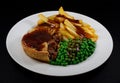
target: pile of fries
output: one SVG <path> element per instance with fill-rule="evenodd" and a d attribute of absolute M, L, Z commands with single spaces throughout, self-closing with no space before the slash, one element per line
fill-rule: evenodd
<path fill-rule="evenodd" d="M 60 7 L 59 10 L 59 14 L 55 15 L 54 15 L 47 17 L 42 14 L 40 14 L 38 15 L 40 19 L 39 21 L 38 19 L 38 24 L 41 24 L 45 22 L 45 23 L 49 23 L 48 20 L 55 20 L 59 21 L 59 27 L 60 25 L 59 32 L 62 34 L 63 38 L 63 39 L 67 40 L 69 38 L 73 38 L 71 39 L 77 38 L 81 38 L 81 36 L 78 32 L 77 34 L 77 30 L 82 30 L 83 33 L 82 33 L 86 38 L 90 38 L 91 39 L 95 42 L 97 41 L 98 37 L 98 35 L 97 35 L 95 30 L 88 24 L 84 22 L 81 20 L 77 20 L 72 16 L 68 14 L 68 13 L 64 11 L 63 7 Z M 61 15 L 63 17 L 57 17 L 57 15 Z"/>

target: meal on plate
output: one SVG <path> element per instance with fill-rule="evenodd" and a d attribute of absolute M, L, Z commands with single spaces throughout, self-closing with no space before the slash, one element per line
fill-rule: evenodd
<path fill-rule="evenodd" d="M 58 11 L 58 14 L 55 14 L 47 17 L 41 13 L 37 15 L 40 19 L 39 18 L 37 25 L 28 31 L 23 37 L 21 41 L 22 42 L 22 46 L 26 54 L 31 57 L 37 60 L 48 63 L 54 65 L 66 66 L 67 65 L 77 64 L 85 60 L 94 53 L 96 46 L 96 42 L 98 38 L 98 36 L 96 33 L 95 29 L 93 28 L 88 24 L 82 21 L 82 19 L 76 19 L 67 12 L 64 11 L 63 7 L 60 7 Z"/>

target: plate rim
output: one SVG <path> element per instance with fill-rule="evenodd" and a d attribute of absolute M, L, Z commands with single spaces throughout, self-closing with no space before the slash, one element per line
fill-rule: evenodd
<path fill-rule="evenodd" d="M 74 74 L 68 75 L 70 74 L 63 75 L 59 74 L 61 75 L 52 74 L 40 73 L 32 70 L 21 64 L 13 58 L 13 55 L 12 57 L 8 47 L 8 38 L 10 33 L 14 28 L 15 25 L 16 25 L 23 20 L 29 17 L 34 15 L 38 15 L 39 13 L 43 13 L 43 14 L 47 12 L 56 12 L 56 13 L 59 11 L 43 11 L 45 12 L 41 12 L 34 14 L 30 15 L 22 19 L 16 23 L 9 31 L 6 38 L 6 44 L 7 50 L 11 58 L 18 64 L 22 67 L 33 72 L 40 74 L 52 76 L 69 76 L 76 75 L 78 74 Z M 112 45 L 111 52 L 108 57 L 108 58 L 105 58 L 107 59 L 103 62 L 101 62 L 103 63 L 99 65 L 99 66 L 97 66 L 94 68 L 88 71 L 81 73 L 77 73 L 80 74 L 86 73 L 95 69 L 102 65 L 102 64 L 106 62 L 112 53 L 113 49 L 113 41 L 112 37 L 110 33 L 105 26 L 102 25 L 101 23 L 94 19 L 88 16 L 84 15 L 80 13 L 79 13 L 68 11 L 65 12 L 72 13 L 84 16 L 85 17 L 86 17 L 95 21 L 104 27 L 105 30 L 109 33 L 109 35 L 111 38 Z"/>

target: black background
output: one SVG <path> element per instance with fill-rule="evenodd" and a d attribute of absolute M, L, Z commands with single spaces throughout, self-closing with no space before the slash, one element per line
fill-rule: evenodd
<path fill-rule="evenodd" d="M 120 46 L 119 42 L 120 38 L 119 30 L 120 26 L 120 17 L 119 13 L 120 9 L 119 6 L 119 2 L 117 2 L 114 0 L 106 0 L 102 1 L 96 0 L 97 1 L 87 0 L 29 0 L 25 2 L 25 0 L 24 1 L 20 0 L 13 1 L 1 0 L 0 5 L 0 51 L 0 83 L 28 83 L 47 82 L 45 81 L 54 82 L 59 82 L 59 81 L 63 82 L 68 81 L 66 82 L 70 82 L 92 83 L 120 83 L 120 51 L 119 53 Z M 60 77 L 48 76 L 35 73 L 25 69 L 16 63 L 9 55 L 6 48 L 6 38 L 9 31 L 12 27 L 15 24 L 19 21 L 27 16 L 40 12 L 54 10 L 58 10 L 60 6 L 64 6 L 63 7 L 65 10 L 79 13 L 86 15 L 98 21 L 105 26 L 110 33 L 113 39 L 114 45 L 114 47 L 111 55 L 107 61 L 101 66 L 94 70 L 84 74 L 80 75 L 71 76 L 65 77 Z"/>

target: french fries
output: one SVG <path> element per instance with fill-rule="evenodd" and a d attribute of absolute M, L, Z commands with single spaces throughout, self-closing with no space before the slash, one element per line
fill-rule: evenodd
<path fill-rule="evenodd" d="M 98 36 L 95 31 L 90 25 L 86 23 L 81 20 L 80 20 L 77 22 L 75 22 L 70 20 L 75 20 L 73 16 L 70 15 L 64 11 L 63 7 L 60 7 L 59 10 L 58 15 L 62 15 L 60 16 L 62 17 L 58 16 L 57 18 L 57 15 L 58 14 L 54 15 L 47 17 L 42 14 L 37 15 L 39 16 L 40 20 L 38 20 L 38 24 L 41 24 L 45 22 L 46 23 L 50 23 L 48 21 L 50 20 L 57 21 L 55 22 L 59 23 L 60 28 L 59 29 L 59 33 L 62 34 L 64 40 L 65 39 L 66 40 L 70 38 L 74 39 L 75 38 L 81 38 L 81 34 L 78 33 L 77 34 L 77 30 L 82 30 L 83 31 L 82 35 L 83 35 L 88 38 L 92 39 L 93 41 L 97 41 L 98 37 Z"/>
<path fill-rule="evenodd" d="M 65 30 L 65 27 L 63 23 L 60 23 L 60 30 Z"/>
<path fill-rule="evenodd" d="M 62 23 L 60 23 L 60 33 L 64 36 L 62 37 L 69 39 L 67 38 L 72 38 L 73 40 L 74 36 L 69 33 L 66 29 L 64 24 Z"/>
<path fill-rule="evenodd" d="M 74 36 L 70 34 L 70 33 L 65 30 L 61 31 L 60 29 L 60 33 L 68 39 L 69 38 L 74 39 Z"/>
<path fill-rule="evenodd" d="M 63 7 L 60 7 L 59 9 L 59 13 L 60 15 L 64 15 L 66 17 L 72 19 L 74 19 L 74 17 L 69 15 L 69 14 L 64 11 Z"/>
<path fill-rule="evenodd" d="M 70 28 L 72 29 L 70 30 L 76 31 L 76 27 L 68 20 L 66 19 L 64 22 L 64 24 Z"/>
<path fill-rule="evenodd" d="M 48 22 L 48 18 L 42 14 L 37 15 L 39 16 L 40 20 L 37 22 L 40 24 L 44 22 Z"/>
<path fill-rule="evenodd" d="M 68 32 L 74 36 L 75 38 L 79 38 L 80 36 L 75 32 L 77 31 L 72 30 L 70 27 L 66 26 L 65 27 L 68 31 Z"/>
<path fill-rule="evenodd" d="M 53 20 L 55 19 L 56 15 L 51 15 L 53 16 L 49 16 L 48 19 Z"/>

